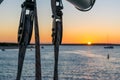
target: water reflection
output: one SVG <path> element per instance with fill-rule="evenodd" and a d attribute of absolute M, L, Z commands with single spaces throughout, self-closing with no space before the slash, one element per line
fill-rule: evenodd
<path fill-rule="evenodd" d="M 60 47 L 59 66 L 59 80 L 120 80 L 120 55 L 119 57 L 120 53 L 119 54 L 120 47 L 115 48 L 114 50 L 110 51 L 105 50 L 103 47 L 99 46 L 92 46 L 88 48 L 89 47 L 83 46 L 62 46 Z M 15 78 L 17 70 L 17 66 L 18 50 L 13 50 L 11 49 L 9 50 L 4 51 L 6 52 L 0 51 L 0 80 L 15 80 Z M 42 67 L 42 79 L 45 80 L 53 80 L 53 71 L 54 59 L 53 46 L 43 46 L 46 48 L 42 49 L 41 49 Z M 22 80 L 34 80 L 35 78 L 35 57 L 34 53 L 35 51 L 33 48 L 32 51 L 28 49 L 26 54 L 25 61 L 23 69 L 22 78 Z M 110 59 L 109 60 L 105 57 L 108 53 L 108 51 L 110 55 Z"/>

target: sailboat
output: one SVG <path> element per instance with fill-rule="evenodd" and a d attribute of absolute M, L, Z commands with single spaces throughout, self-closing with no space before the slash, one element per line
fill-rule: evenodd
<path fill-rule="evenodd" d="M 112 44 L 108 43 L 107 46 L 104 47 L 104 49 L 114 49 L 114 46 Z"/>
<path fill-rule="evenodd" d="M 111 46 L 106 46 L 103 48 L 108 49 L 114 49 L 114 46 L 110 45 Z"/>

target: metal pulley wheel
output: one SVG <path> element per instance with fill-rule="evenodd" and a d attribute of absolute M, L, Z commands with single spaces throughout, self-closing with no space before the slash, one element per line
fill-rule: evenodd
<path fill-rule="evenodd" d="M 27 44 L 29 44 L 31 39 L 33 27 L 33 22 L 32 15 L 28 14 L 24 15 L 26 16 L 23 15 L 23 19 L 22 17 L 23 21 L 24 22 L 20 23 L 18 33 L 18 41 L 19 45 L 24 44 L 22 43 Z"/>

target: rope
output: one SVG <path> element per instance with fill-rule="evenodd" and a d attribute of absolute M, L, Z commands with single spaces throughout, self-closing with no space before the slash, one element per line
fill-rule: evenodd
<path fill-rule="evenodd" d="M 39 32 L 38 23 L 37 10 L 37 6 L 36 8 L 37 4 L 36 6 L 36 0 L 34 0 L 35 4 L 34 11 L 35 9 L 35 21 L 34 23 L 35 27 L 34 25 L 35 31 L 35 44 L 36 52 L 35 50 L 36 55 L 35 53 L 36 61 L 36 65 L 35 63 L 36 68 L 35 75 L 36 75 L 36 79 L 34 80 L 42 80 L 41 77 L 41 65 L 40 52 L 40 47 L 39 36 Z"/>
<path fill-rule="evenodd" d="M 51 0 L 51 4 L 53 16 L 52 15 L 53 21 L 52 36 L 53 41 L 52 39 L 54 46 L 54 77 L 53 75 L 54 80 L 58 80 L 58 65 L 59 51 L 59 45 L 61 44 L 62 38 L 62 11 L 61 11 L 63 8 L 62 0 Z M 57 4 L 58 3 L 60 4 Z"/>
<path fill-rule="evenodd" d="M 19 50 L 18 63 L 18 67 L 17 76 L 16 80 L 20 80 L 22 71 L 24 59 L 26 50 L 27 45 L 20 45 L 19 48 L 20 46 Z"/>
<path fill-rule="evenodd" d="M 54 69 L 54 80 L 58 80 L 58 62 L 59 50 L 59 42 L 57 42 L 54 46 L 54 58 L 55 56 L 54 60 L 55 58 Z"/>

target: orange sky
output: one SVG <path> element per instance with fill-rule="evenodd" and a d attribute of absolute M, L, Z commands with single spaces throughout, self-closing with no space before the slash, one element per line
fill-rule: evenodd
<path fill-rule="evenodd" d="M 97 43 L 109 43 L 107 42 L 114 43 L 120 43 L 120 8 L 119 10 L 120 5 L 120 1 L 116 0 L 112 1 L 108 0 L 97 0 L 92 10 L 91 10 L 87 12 L 83 12 L 79 11 L 72 6 L 74 5 L 72 5 L 66 1 L 63 1 L 64 5 L 64 8 L 63 13 L 64 11 L 63 20 L 64 25 L 63 28 L 63 43 L 86 43 L 90 41 L 90 42 Z M 21 3 L 25 0 L 19 1 L 13 0 L 10 2 L 11 0 L 5 0 L 1 6 L 0 4 L 0 42 L 17 42 L 17 35 L 19 20 L 20 13 L 21 9 L 20 7 Z M 51 43 L 51 36 L 52 20 L 51 15 L 50 1 L 46 0 L 38 0 L 38 10 L 40 33 L 40 39 L 42 43 Z M 30 42 L 34 42 L 34 37 L 32 37 L 32 41 Z"/>

